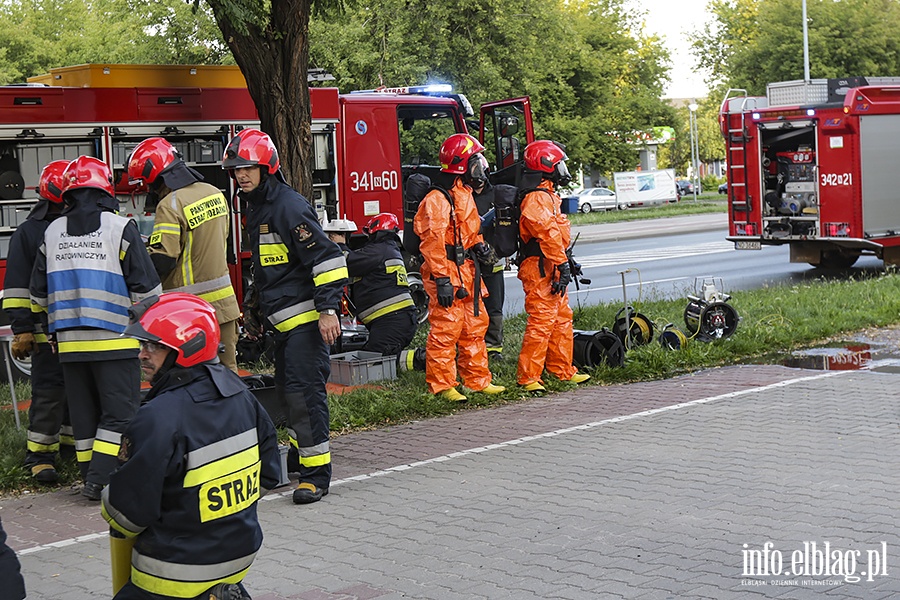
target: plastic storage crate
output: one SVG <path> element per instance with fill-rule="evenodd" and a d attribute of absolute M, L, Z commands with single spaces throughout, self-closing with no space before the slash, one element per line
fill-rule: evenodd
<path fill-rule="evenodd" d="M 188 161 L 196 163 L 215 163 L 222 160 L 224 149 L 221 141 L 194 140 L 189 143 L 189 155 Z"/>
<path fill-rule="evenodd" d="M 44 166 L 53 160 L 73 160 L 83 155 L 95 156 L 94 144 L 90 142 L 76 142 L 74 143 L 42 144 L 20 144 L 16 146 L 16 153 L 19 164 L 19 170 L 24 180 L 25 188 L 34 188 L 38 185 L 41 172 Z"/>
<path fill-rule="evenodd" d="M 335 354 L 330 357 L 331 371 L 329 382 L 342 385 L 358 385 L 374 381 L 396 379 L 396 355 L 382 355 L 377 353 L 362 351 L 354 351 L 340 354 Z"/>

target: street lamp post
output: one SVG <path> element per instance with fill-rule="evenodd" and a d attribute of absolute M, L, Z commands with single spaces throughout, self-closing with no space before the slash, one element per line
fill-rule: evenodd
<path fill-rule="evenodd" d="M 695 202 L 697 201 L 697 188 L 699 184 L 698 170 L 699 150 L 699 143 L 697 126 L 696 113 L 698 106 L 697 102 L 693 102 L 688 106 L 690 113 L 690 117 L 689 121 L 690 133 L 691 155 L 692 173 L 691 180 L 693 184 L 693 194 Z"/>

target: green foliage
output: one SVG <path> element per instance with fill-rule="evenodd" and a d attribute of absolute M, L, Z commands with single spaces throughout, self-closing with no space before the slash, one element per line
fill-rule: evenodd
<path fill-rule="evenodd" d="M 477 106 L 486 101 L 525 95 L 531 96 L 537 136 L 563 142 L 573 163 L 589 163 L 603 171 L 621 170 L 635 165 L 638 151 L 626 139 L 629 133 L 675 122 L 673 110 L 659 100 L 665 80 L 668 55 L 657 39 L 641 37 L 638 20 L 624 9 L 624 0 L 562 2 L 475 0 L 439 3 L 422 0 L 361 0 L 343 10 L 322 10 L 313 16 L 310 26 L 310 64 L 331 71 L 343 91 L 376 87 L 441 82 L 451 83 Z"/>
<path fill-rule="evenodd" d="M 752 95 L 764 95 L 766 83 L 800 79 L 804 77 L 801 3 L 797 0 L 710 0 L 709 7 L 714 19 L 693 41 L 693 48 L 702 68 L 710 74 L 709 82 L 716 88 L 716 94 L 720 99 L 728 87 L 745 89 Z M 852 76 L 893 76 L 900 72 L 900 41 L 895 34 L 900 22 L 900 4 L 894 0 L 867 0 L 863 2 L 824 0 L 807 0 L 810 75 L 813 79 Z"/>
<path fill-rule="evenodd" d="M 28 77 L 45 73 L 51 68 L 88 63 L 182 64 L 223 62 L 229 56 L 220 34 L 206 9 L 192 14 L 191 7 L 182 0 L 162 0 L 148 3 L 135 0 L 96 0 L 89 2 L 78 0 L 12 0 L 0 4 L 0 83 L 22 82 Z"/>

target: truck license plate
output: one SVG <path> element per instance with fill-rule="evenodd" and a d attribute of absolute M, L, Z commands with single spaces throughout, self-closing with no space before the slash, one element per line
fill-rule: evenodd
<path fill-rule="evenodd" d="M 734 241 L 736 251 L 737 250 L 761 250 L 761 242 L 757 241 L 749 240 L 744 241 Z"/>

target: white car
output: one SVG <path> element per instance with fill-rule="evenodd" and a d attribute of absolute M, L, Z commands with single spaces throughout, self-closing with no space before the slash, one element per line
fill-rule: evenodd
<path fill-rule="evenodd" d="M 568 198 L 576 198 L 577 202 L 578 210 L 583 213 L 589 213 L 593 211 L 604 210 L 608 211 L 627 208 L 627 203 L 622 203 L 618 202 L 616 193 L 608 188 L 599 187 L 597 188 L 587 188 Z"/>

